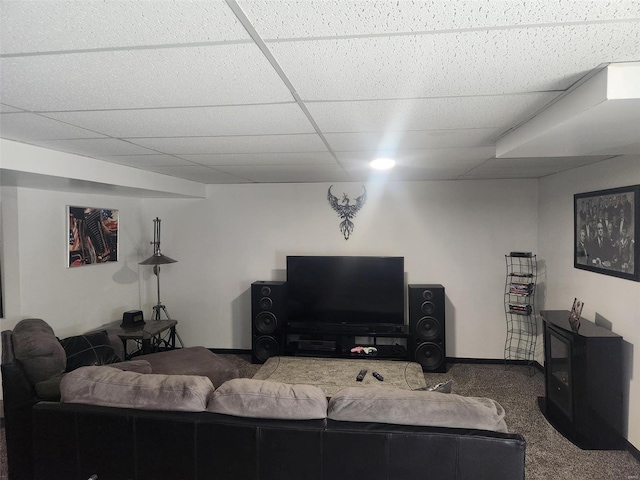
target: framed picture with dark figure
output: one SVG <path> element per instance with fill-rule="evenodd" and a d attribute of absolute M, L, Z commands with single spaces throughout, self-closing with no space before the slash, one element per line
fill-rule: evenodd
<path fill-rule="evenodd" d="M 640 281 L 640 270 L 637 261 L 640 250 L 638 243 L 638 226 L 640 222 L 640 211 L 638 204 L 640 193 L 640 185 L 574 194 L 574 268 L 586 270 L 636 281 Z"/>
<path fill-rule="evenodd" d="M 118 258 L 119 212 L 115 209 L 110 209 L 76 206 L 67 206 L 67 229 L 68 251 L 67 265 L 69 268 L 93 264 L 100 264 L 112 262 L 116 262 Z"/>

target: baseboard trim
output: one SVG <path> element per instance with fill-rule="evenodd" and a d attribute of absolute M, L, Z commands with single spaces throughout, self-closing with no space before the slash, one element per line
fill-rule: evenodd
<path fill-rule="evenodd" d="M 447 357 L 447 363 L 488 364 L 495 364 L 518 365 L 533 366 L 538 370 L 542 372 L 544 371 L 543 367 L 536 361 L 533 362 L 525 360 L 514 360 L 494 359 L 478 358 L 456 357 Z"/>
<path fill-rule="evenodd" d="M 640 450 L 639 450 L 632 444 L 626 439 L 624 439 L 625 441 L 626 450 L 637 460 L 640 461 Z"/>

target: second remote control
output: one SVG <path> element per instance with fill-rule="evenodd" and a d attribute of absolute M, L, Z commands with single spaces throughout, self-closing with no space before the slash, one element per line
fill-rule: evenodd
<path fill-rule="evenodd" d="M 359 373 L 356 378 L 357 381 L 361 382 L 365 376 L 367 372 L 367 370 L 366 369 L 362 369 Z"/>
<path fill-rule="evenodd" d="M 382 381 L 384 380 L 383 376 L 377 372 L 373 372 L 372 374 L 377 380 Z"/>

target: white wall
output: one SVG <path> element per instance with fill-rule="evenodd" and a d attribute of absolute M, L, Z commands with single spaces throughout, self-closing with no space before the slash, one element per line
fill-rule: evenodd
<path fill-rule="evenodd" d="M 640 156 L 615 159 L 551 176 L 540 180 L 540 203 L 539 248 L 541 257 L 545 260 L 546 270 L 545 308 L 552 310 L 569 310 L 575 296 L 586 302 L 581 316 L 589 320 L 610 322 L 613 331 L 624 337 L 625 378 L 628 383 L 628 397 L 625 401 L 629 404 L 628 440 L 636 446 L 640 445 L 640 410 L 636 407 L 640 401 L 640 381 L 636 378 L 640 368 L 640 356 L 634 350 L 634 345 L 640 345 L 640 283 L 573 268 L 573 194 L 591 191 L 640 184 Z"/>
<path fill-rule="evenodd" d="M 141 200 L 132 198 L 67 193 L 16 187 L 2 187 L 3 229 L 3 281 L 5 285 L 5 317 L 2 321 L 2 329 L 10 329 L 22 318 L 34 317 L 41 318 L 50 323 L 60 338 L 80 333 L 104 323 L 122 318 L 122 311 L 140 307 L 140 293 L 138 267 L 143 243 L 142 239 L 144 226 L 152 233 L 151 224 L 141 217 Z M 68 241 L 66 205 L 114 208 L 119 210 L 120 229 L 119 246 L 119 262 L 100 265 L 66 268 Z"/>
<path fill-rule="evenodd" d="M 32 316 L 47 319 L 60 337 L 76 334 L 120 317 L 123 311 L 143 306 L 147 318 L 156 299 L 155 280 L 150 268 L 136 265 L 152 253 L 153 217 L 162 218 L 162 251 L 179 262 L 162 267 L 162 300 L 179 323 L 179 331 L 186 344 L 220 348 L 250 349 L 250 283 L 256 280 L 285 279 L 285 257 L 289 254 L 404 255 L 408 283 L 443 283 L 447 293 L 447 354 L 454 357 L 502 358 L 506 324 L 502 307 L 505 275 L 504 254 L 512 250 L 535 251 L 543 268 L 540 302 L 546 309 L 567 309 L 575 295 L 586 300 L 583 316 L 592 320 L 602 316 L 625 340 L 626 376 L 629 380 L 628 404 L 635 406 L 640 398 L 640 384 L 632 375 L 640 366 L 632 347 L 640 342 L 640 283 L 573 269 L 573 193 L 640 183 L 640 159 L 636 157 L 603 162 L 539 180 L 510 181 L 418 182 L 379 186 L 368 184 L 368 202 L 356 217 L 354 235 L 346 242 L 338 230 L 339 219 L 326 200 L 328 184 L 228 185 L 209 186 L 206 199 L 145 199 L 59 192 L 2 186 L 2 261 L 6 316 L 1 329 L 12 328 L 19 319 Z M 120 209 L 120 263 L 66 269 L 66 207 L 68 203 Z M 628 438 L 633 445 L 640 445 L 640 411 L 630 408 Z M 339 198 L 344 191 L 352 200 L 362 192 L 360 184 L 336 184 L 332 190 Z"/>
<path fill-rule="evenodd" d="M 356 217 L 353 235 L 347 242 L 338 229 L 340 220 L 327 201 L 328 184 L 210 185 L 207 200 L 148 200 L 144 202 L 145 216 L 162 218 L 162 252 L 179 262 L 162 267 L 162 299 L 172 316 L 180 321 L 178 330 L 187 345 L 204 345 L 208 347 L 251 349 L 250 310 L 250 284 L 257 280 L 285 280 L 285 257 L 291 254 L 404 256 L 408 283 L 443 283 L 447 298 L 447 356 L 498 359 L 503 357 L 505 326 L 503 303 L 505 272 L 504 254 L 514 250 L 535 251 L 537 244 L 537 180 L 504 181 L 425 182 L 367 185 L 368 201 Z M 360 184 L 336 184 L 331 191 L 340 198 L 345 191 L 352 201 L 363 192 Z M 152 278 L 147 284 L 148 303 L 144 313 L 149 312 L 153 303 L 155 285 Z"/>

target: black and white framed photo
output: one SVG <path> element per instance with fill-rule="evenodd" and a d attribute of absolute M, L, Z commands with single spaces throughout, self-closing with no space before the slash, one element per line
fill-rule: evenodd
<path fill-rule="evenodd" d="M 574 194 L 574 267 L 581 269 L 632 280 L 640 282 L 640 270 L 636 261 L 640 251 L 638 243 L 638 226 L 640 222 L 640 210 L 638 204 L 640 193 L 640 185 Z"/>

